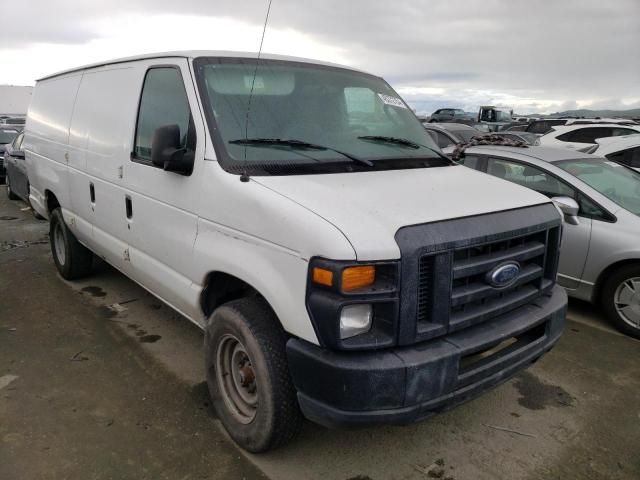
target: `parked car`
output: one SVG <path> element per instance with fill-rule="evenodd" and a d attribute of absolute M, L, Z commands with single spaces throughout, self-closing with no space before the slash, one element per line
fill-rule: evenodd
<path fill-rule="evenodd" d="M 8 197 L 13 200 L 21 199 L 28 202 L 29 192 L 28 182 L 24 152 L 21 147 L 24 136 L 24 133 L 20 133 L 14 138 L 13 142 L 5 145 L 4 160 L 6 171 L 6 189 Z"/>
<path fill-rule="evenodd" d="M 436 124 L 425 124 L 424 126 L 429 134 L 440 148 L 444 148 L 467 142 L 475 136 L 481 135 L 485 132 L 482 132 L 473 127 L 460 123 L 438 123 Z"/>
<path fill-rule="evenodd" d="M 513 123 L 513 117 L 512 119 L 513 110 L 505 107 L 485 106 L 481 106 L 478 111 L 477 120 L 478 123 L 487 125 L 490 132 L 495 132 L 503 129 Z"/>
<path fill-rule="evenodd" d="M 53 261 L 63 278 L 71 280 L 90 274 L 94 252 L 205 330 L 206 379 L 218 417 L 236 443 L 253 452 L 269 450 L 291 439 L 303 416 L 325 425 L 413 422 L 464 401 L 511 377 L 549 350 L 561 335 L 566 309 L 566 293 L 555 283 L 562 218 L 545 196 L 462 167 L 443 156 L 405 102 L 379 77 L 344 67 L 287 57 L 249 54 L 209 52 L 176 52 L 146 55 L 70 70 L 38 80 L 34 89 L 24 140 L 32 206 L 49 220 Z"/>
<path fill-rule="evenodd" d="M 561 126 L 567 123 L 568 119 L 562 119 L 551 118 L 547 119 L 543 119 L 535 120 L 531 122 L 526 126 L 525 131 L 531 133 L 542 135 L 546 134 L 548 132 L 553 128 L 557 126 Z"/>
<path fill-rule="evenodd" d="M 640 134 L 629 135 L 596 139 L 597 144 L 592 147 L 588 152 L 605 157 L 632 168 L 636 170 L 640 170 Z"/>
<path fill-rule="evenodd" d="M 553 118 L 541 119 L 530 122 L 527 126 L 525 131 L 542 135 L 546 134 L 554 127 L 566 125 L 580 125 L 603 124 L 634 125 L 638 125 L 635 121 L 628 119 L 602 118 L 587 118 L 566 117 L 562 118 Z"/>
<path fill-rule="evenodd" d="M 451 122 L 458 119 L 463 120 L 473 120 L 473 116 L 468 114 L 462 109 L 448 108 L 443 108 L 435 111 L 429 118 L 429 122 L 433 123 L 440 122 Z"/>
<path fill-rule="evenodd" d="M 14 128 L 4 127 L 0 126 L 0 184 L 3 184 L 6 180 L 6 170 L 4 154 L 5 150 L 7 144 L 11 143 L 19 132 Z"/>
<path fill-rule="evenodd" d="M 10 117 L 6 116 L 0 119 L 0 126 L 4 125 L 19 126 L 24 126 L 26 119 L 23 117 Z"/>
<path fill-rule="evenodd" d="M 506 131 L 494 132 L 493 135 L 500 137 L 507 138 L 516 141 L 520 141 L 529 145 L 540 145 L 540 140 L 538 135 L 532 133 L 515 131 L 509 130 L 511 131 Z"/>
<path fill-rule="evenodd" d="M 512 132 L 510 131 L 517 132 L 526 132 L 527 130 L 529 124 L 511 124 L 511 125 L 501 130 L 501 131 L 505 131 Z M 531 133 L 529 132 L 527 132 L 527 133 Z"/>
<path fill-rule="evenodd" d="M 589 301 L 600 305 L 613 325 L 626 334 L 640 338 L 640 222 L 640 173 L 607 159 L 588 154 L 561 149 L 542 147 L 519 148 L 491 146 L 469 147 L 460 161 L 466 166 L 532 189 L 554 200 L 565 214 L 565 222 L 558 277 L 560 285 L 566 288 L 570 296 Z"/>
<path fill-rule="evenodd" d="M 540 137 L 540 144 L 545 146 L 570 149 L 573 150 L 584 151 L 589 149 L 596 144 L 596 139 L 607 137 L 611 137 L 628 135 L 640 133 L 640 125 L 627 125 L 591 124 L 589 125 L 576 125 L 556 126 L 551 131 Z"/>

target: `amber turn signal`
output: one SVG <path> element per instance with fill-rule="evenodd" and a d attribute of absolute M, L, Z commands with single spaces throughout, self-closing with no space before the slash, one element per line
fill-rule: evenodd
<path fill-rule="evenodd" d="M 342 290 L 346 292 L 359 289 L 373 285 L 375 281 L 375 266 L 369 265 L 371 266 L 358 266 L 345 268 L 342 273 Z"/>
<path fill-rule="evenodd" d="M 317 267 L 313 267 L 313 282 L 319 284 L 331 287 L 333 284 L 333 273 L 332 271 Z"/>

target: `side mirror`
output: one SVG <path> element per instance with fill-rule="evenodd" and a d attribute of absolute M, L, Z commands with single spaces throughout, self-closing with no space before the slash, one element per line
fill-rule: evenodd
<path fill-rule="evenodd" d="M 11 156 L 12 156 L 19 159 L 25 159 L 25 155 L 23 150 L 15 150 L 11 152 Z"/>
<path fill-rule="evenodd" d="M 558 209 L 562 212 L 564 216 L 564 220 L 569 224 L 574 225 L 578 225 L 579 223 L 578 215 L 579 211 L 579 206 L 577 202 L 572 198 L 564 196 L 560 196 L 558 197 L 554 197 L 551 199 Z"/>
<path fill-rule="evenodd" d="M 162 168 L 166 171 L 171 171 L 184 174 L 189 174 L 193 171 L 194 155 L 185 148 L 181 147 L 180 134 L 180 129 L 178 125 L 173 124 L 160 127 L 155 130 L 152 138 L 151 153 L 151 160 L 154 166 Z"/>

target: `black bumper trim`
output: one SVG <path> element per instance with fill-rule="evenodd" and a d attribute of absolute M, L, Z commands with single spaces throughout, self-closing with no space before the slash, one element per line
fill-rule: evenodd
<path fill-rule="evenodd" d="M 304 415 L 315 422 L 328 426 L 411 423 L 456 406 L 504 382 L 536 360 L 554 346 L 561 334 L 565 321 L 567 298 L 563 288 L 555 286 L 550 295 L 542 296 L 531 304 L 477 326 L 413 346 L 366 352 L 340 352 L 330 351 L 298 339 L 290 339 L 287 344 L 289 366 L 298 394 L 299 404 Z M 460 370 L 460 359 L 512 337 L 531 331 L 536 328 L 543 332 L 539 337 L 516 349 L 507 349 L 505 354 L 493 360 L 478 362 L 478 368 Z"/>

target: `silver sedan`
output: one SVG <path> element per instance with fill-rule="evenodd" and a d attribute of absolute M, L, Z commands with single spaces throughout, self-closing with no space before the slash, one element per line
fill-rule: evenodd
<path fill-rule="evenodd" d="M 601 305 L 608 318 L 620 331 L 640 339 L 640 174 L 632 169 L 601 157 L 568 150 L 536 146 L 524 148 L 493 146 L 474 146 L 466 149 L 459 163 L 535 190 L 553 199 L 565 216 L 558 282 L 567 289 L 569 295 Z"/>

